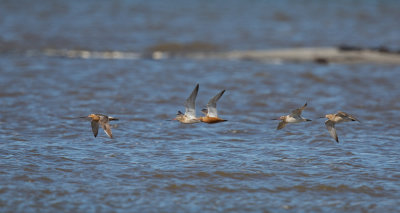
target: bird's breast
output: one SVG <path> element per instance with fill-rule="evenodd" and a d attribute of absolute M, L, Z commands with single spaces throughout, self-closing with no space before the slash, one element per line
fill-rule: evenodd
<path fill-rule="evenodd" d="M 286 116 L 285 122 L 290 123 L 296 123 L 300 122 L 300 120 L 296 118 L 289 116 L 287 118 Z"/>
<path fill-rule="evenodd" d="M 200 119 L 202 122 L 209 123 L 217 123 L 226 121 L 228 121 L 217 117 L 211 117 L 205 116 L 207 117 L 200 117 Z"/>

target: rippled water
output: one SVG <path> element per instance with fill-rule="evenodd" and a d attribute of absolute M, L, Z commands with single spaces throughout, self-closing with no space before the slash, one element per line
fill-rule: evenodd
<path fill-rule="evenodd" d="M 287 46 L 330 45 L 349 42 L 369 46 L 398 44 L 400 36 L 391 19 L 398 16 L 399 4 L 394 1 L 372 2 L 329 3 L 325 15 L 318 21 L 322 3 L 310 1 L 308 5 L 286 1 L 280 3 L 235 1 L 227 6 L 224 1 L 186 3 L 177 1 L 173 3 L 116 1 L 100 4 L 76 2 L 51 1 L 40 5 L 27 1 L 25 7 L 9 0 L 0 10 L 2 14 L 7 14 L 0 23 L 1 39 L 0 76 L 0 209 L 4 212 L 54 212 L 58 211 L 79 212 L 211 212 L 219 211 L 252 212 L 398 212 L 400 203 L 399 130 L 400 102 L 399 67 L 394 65 L 286 63 L 274 64 L 251 61 L 169 59 L 165 60 L 114 60 L 80 59 L 25 55 L 25 51 L 46 48 L 82 48 L 89 51 L 102 50 L 125 50 L 144 51 L 147 47 L 170 41 L 187 42 L 203 40 L 231 49 L 245 49 Z M 220 117 L 230 121 L 213 125 L 203 124 L 185 125 L 169 120 L 175 117 L 176 110 L 184 110 L 183 102 L 197 83 L 201 84 L 196 107 L 202 108 L 214 94 L 223 89 L 228 90 L 218 103 Z M 334 143 L 319 116 L 339 110 L 354 114 L 362 123 L 344 123 L 337 126 L 340 143 Z M 108 114 L 121 119 L 112 123 L 114 139 L 109 139 L 102 130 L 97 138 L 93 138 L 89 121 L 79 118 L 94 112 Z M 290 125 L 277 132 L 275 118 L 303 105 L 307 101 L 309 106 L 302 114 L 313 122 Z M 332 40 L 326 38 L 330 31 L 337 34 Z M 378 24 L 365 26 L 371 20 Z M 358 37 L 354 37 L 354 29 L 358 30 Z M 327 31 L 318 30 L 327 25 Z"/>

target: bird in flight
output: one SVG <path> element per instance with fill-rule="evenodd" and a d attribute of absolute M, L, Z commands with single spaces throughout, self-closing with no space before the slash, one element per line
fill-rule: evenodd
<path fill-rule="evenodd" d="M 190 95 L 185 102 L 185 113 L 183 113 L 180 111 L 178 111 L 176 118 L 173 119 L 185 124 L 189 124 L 201 122 L 200 121 L 196 116 L 195 102 L 198 92 L 199 88 L 199 84 L 198 83 Z"/>
<path fill-rule="evenodd" d="M 283 116 L 281 116 L 278 118 L 272 120 L 281 120 L 277 127 L 277 130 L 279 130 L 283 128 L 289 123 L 296 123 L 308 121 L 312 121 L 309 119 L 307 119 L 301 116 L 302 112 L 306 107 L 307 106 L 307 102 L 300 108 L 298 108 L 292 111 L 291 114 Z"/>
<path fill-rule="evenodd" d="M 360 122 L 358 119 L 351 115 L 347 113 L 339 111 L 335 114 L 329 114 L 325 115 L 325 118 L 329 119 L 325 121 L 325 125 L 329 132 L 332 137 L 333 138 L 334 138 L 337 143 L 339 143 L 338 136 L 336 132 L 335 124 L 339 123 L 352 121 L 356 121 Z"/>
<path fill-rule="evenodd" d="M 110 138 L 113 138 L 111 128 L 109 122 L 110 121 L 114 120 L 118 120 L 120 119 L 109 116 L 101 114 L 90 114 L 90 115 L 86 117 L 81 117 L 84 118 L 91 118 L 91 123 L 92 131 L 94 135 L 94 137 L 97 137 L 99 128 L 100 125 L 104 130 L 105 132 Z"/>
<path fill-rule="evenodd" d="M 202 109 L 202 112 L 206 115 L 203 117 L 199 117 L 198 119 L 203 122 L 208 123 L 216 123 L 228 121 L 218 117 L 217 108 L 216 104 L 217 102 L 221 97 L 224 94 L 225 90 L 223 90 L 220 92 L 212 98 L 209 101 L 207 105 L 207 109 Z"/>

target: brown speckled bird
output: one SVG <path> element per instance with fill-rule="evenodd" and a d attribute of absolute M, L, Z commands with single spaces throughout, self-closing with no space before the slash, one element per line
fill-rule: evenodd
<path fill-rule="evenodd" d="M 109 121 L 114 120 L 118 120 L 118 119 L 113 117 L 101 114 L 91 114 L 88 116 L 82 118 L 91 118 L 91 123 L 92 131 L 94 135 L 94 137 L 97 137 L 98 133 L 99 126 L 101 125 L 107 135 L 111 138 L 112 138 L 112 133 Z"/>
<path fill-rule="evenodd" d="M 297 123 L 307 121 L 312 121 L 309 119 L 303 118 L 301 115 L 303 110 L 306 108 L 307 104 L 306 102 L 302 107 L 294 110 L 289 115 L 281 116 L 277 119 L 272 119 L 275 120 L 281 120 L 277 127 L 277 130 L 279 130 L 283 128 L 289 123 Z"/>
<path fill-rule="evenodd" d="M 327 128 L 330 134 L 335 140 L 338 144 L 339 142 L 335 127 L 335 124 L 339 123 L 352 121 L 356 121 L 360 122 L 358 119 L 351 115 L 347 113 L 339 111 L 335 114 L 329 114 L 325 115 L 325 118 L 329 119 L 325 121 L 326 128 Z"/>

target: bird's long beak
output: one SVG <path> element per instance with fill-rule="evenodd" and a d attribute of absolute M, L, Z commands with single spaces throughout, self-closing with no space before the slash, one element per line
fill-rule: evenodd
<path fill-rule="evenodd" d="M 272 118 L 274 119 L 270 119 L 273 120 L 282 120 L 279 118 Z"/>

